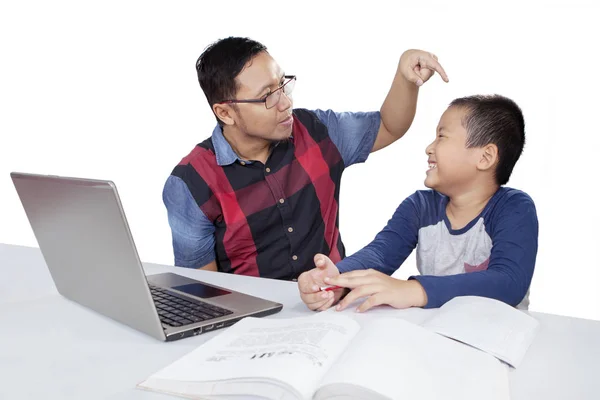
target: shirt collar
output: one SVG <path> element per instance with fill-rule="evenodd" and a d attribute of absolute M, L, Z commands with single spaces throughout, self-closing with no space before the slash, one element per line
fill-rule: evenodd
<path fill-rule="evenodd" d="M 248 160 L 243 160 L 240 158 L 238 156 L 224 137 L 222 129 L 220 125 L 217 125 L 214 129 L 212 135 L 212 141 L 215 152 L 217 164 L 220 166 L 224 166 L 232 164 L 238 161 L 242 161 L 247 164 L 251 164 L 253 162 Z M 293 142 L 293 135 L 289 137 Z M 279 143 L 275 144 L 276 148 Z"/>
<path fill-rule="evenodd" d="M 240 159 L 234 151 L 231 146 L 224 137 L 221 126 L 217 125 L 214 129 L 212 134 L 212 138 L 213 146 L 215 150 L 216 159 L 218 166 L 224 166 L 232 164 L 236 161 Z"/>

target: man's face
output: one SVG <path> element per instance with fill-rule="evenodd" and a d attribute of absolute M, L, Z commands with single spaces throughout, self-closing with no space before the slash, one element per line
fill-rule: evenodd
<path fill-rule="evenodd" d="M 244 133 L 249 136 L 270 141 L 279 141 L 291 137 L 293 120 L 292 113 L 292 100 L 282 89 L 272 96 L 280 96 L 279 101 L 272 108 L 267 109 L 264 103 L 237 103 L 234 108 L 233 117 L 238 128 Z M 242 100 L 261 99 L 277 90 L 284 82 L 284 74 L 282 70 L 272 57 L 266 52 L 261 52 L 251 59 L 242 71 L 236 78 L 238 89 L 235 99 Z"/>
<path fill-rule="evenodd" d="M 425 186 L 449 196 L 457 193 L 461 193 L 468 189 L 475 181 L 477 172 L 477 165 L 481 155 L 481 148 L 466 148 L 467 132 L 462 124 L 462 119 L 466 116 L 466 112 L 463 108 L 455 107 L 450 107 L 442 115 L 436 130 L 436 139 L 425 149 L 428 156 L 429 168 L 426 173 Z"/>

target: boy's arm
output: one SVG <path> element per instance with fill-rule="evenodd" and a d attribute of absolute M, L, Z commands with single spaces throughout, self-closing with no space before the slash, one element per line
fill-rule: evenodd
<path fill-rule="evenodd" d="M 337 267 L 340 273 L 362 269 L 374 269 L 389 275 L 396 271 L 410 254 L 417 244 L 420 219 L 421 199 L 416 192 L 402 202 L 383 230 L 377 234 L 374 240 L 362 249 L 350 256 L 337 263 Z"/>
<path fill-rule="evenodd" d="M 405 134 L 411 125 L 415 115 L 419 87 L 424 83 L 437 71 L 445 82 L 449 82 L 443 67 L 438 63 L 436 55 L 420 50 L 406 50 L 400 58 L 395 76 L 388 94 L 380 110 L 381 120 L 379 131 L 371 152 L 377 151 L 393 143 Z"/>
<path fill-rule="evenodd" d="M 491 233 L 493 245 L 487 270 L 448 276 L 417 276 L 409 278 L 418 280 L 426 291 L 428 301 L 425 308 L 432 308 L 439 307 L 454 297 L 472 295 L 493 298 L 514 306 L 518 305 L 524 298 L 530 285 L 533 275 L 538 245 L 538 222 L 534 202 L 527 196 L 516 196 L 508 200 L 502 211 L 498 214 Z"/>
<path fill-rule="evenodd" d="M 172 234 L 174 257 L 174 266 L 197 268 L 216 271 L 217 267 L 215 259 L 215 229 L 212 223 L 201 210 L 192 196 L 187 186 L 180 177 L 169 176 L 163 190 L 163 201 L 167 209 L 168 219 Z"/>

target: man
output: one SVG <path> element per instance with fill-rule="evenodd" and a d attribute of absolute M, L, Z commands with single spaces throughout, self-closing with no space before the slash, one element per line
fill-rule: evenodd
<path fill-rule="evenodd" d="M 179 266 L 279 279 L 296 280 L 301 273 L 314 267 L 313 256 L 318 253 L 327 254 L 335 263 L 345 257 L 345 250 L 338 229 L 338 204 L 339 186 L 343 170 L 352 164 L 364 162 L 370 153 L 384 148 L 404 135 L 414 118 L 419 87 L 437 71 L 446 83 L 449 79 L 433 54 L 418 50 L 407 50 L 401 57 L 392 86 L 379 112 L 339 113 L 331 111 L 293 109 L 291 96 L 296 80 L 295 76 L 285 74 L 262 44 L 247 38 L 229 37 L 210 45 L 199 58 L 196 65 L 199 81 L 218 122 L 210 138 L 199 144 L 175 167 L 165 184 L 163 196 L 172 233 L 175 265 Z"/>

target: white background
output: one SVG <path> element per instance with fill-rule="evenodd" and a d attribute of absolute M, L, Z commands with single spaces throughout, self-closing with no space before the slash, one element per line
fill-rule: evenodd
<path fill-rule="evenodd" d="M 527 146 L 508 185 L 528 192 L 536 202 L 540 224 L 539 249 L 531 293 L 531 310 L 596 319 L 600 319 L 600 262 L 598 258 L 600 217 L 597 193 L 596 153 L 600 147 L 599 122 L 599 9 L 591 1 L 507 2 L 497 5 L 475 2 L 369 2 L 160 1 L 55 1 L 2 2 L 0 10 L 0 242 L 36 246 L 35 240 L 8 174 L 17 171 L 114 180 L 118 187 L 142 261 L 169 264 L 173 263 L 170 232 L 161 195 L 163 183 L 179 160 L 211 133 L 215 122 L 197 81 L 194 65 L 198 56 L 212 41 L 229 35 L 248 36 L 264 43 L 287 73 L 298 75 L 294 106 L 349 111 L 378 110 L 390 86 L 400 54 L 408 48 L 423 48 L 438 55 L 449 76 L 449 85 L 435 75 L 421 90 L 416 118 L 405 138 L 346 171 L 341 188 L 341 233 L 350 254 L 367 244 L 386 223 L 401 200 L 422 187 L 427 166 L 424 149 L 432 139 L 440 115 L 454 97 L 483 93 L 498 93 L 512 98 L 522 107 L 526 121 Z M 402 277 L 416 272 L 412 255 L 398 273 Z"/>

